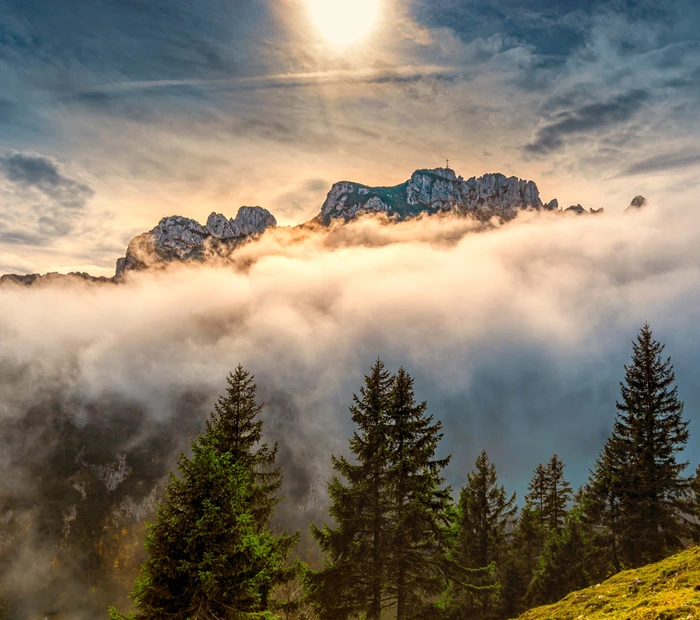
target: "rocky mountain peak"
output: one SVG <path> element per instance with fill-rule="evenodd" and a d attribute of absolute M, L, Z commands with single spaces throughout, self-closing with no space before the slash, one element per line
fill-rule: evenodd
<path fill-rule="evenodd" d="M 163 218 L 152 230 L 136 237 L 130 242 L 125 256 L 117 261 L 116 272 L 116 280 L 122 279 L 127 272 L 179 260 L 201 260 L 209 254 L 215 254 L 227 247 L 231 249 L 248 238 L 263 233 L 266 229 L 275 227 L 277 223 L 273 215 L 264 208 L 244 206 L 240 208 L 235 218 L 227 219 L 223 214 L 211 213 L 205 227 L 193 219 L 180 216 L 171 216 Z"/>
<path fill-rule="evenodd" d="M 383 212 L 393 219 L 402 220 L 424 213 L 450 212 L 485 219 L 496 216 L 509 221 L 521 210 L 532 209 L 558 209 L 556 199 L 544 205 L 540 198 L 538 188 L 534 182 L 496 173 L 465 179 L 450 168 L 416 170 L 405 183 L 391 187 L 372 187 L 345 181 L 333 185 L 316 220 L 325 224 L 337 219 L 348 221 L 368 212 Z"/>

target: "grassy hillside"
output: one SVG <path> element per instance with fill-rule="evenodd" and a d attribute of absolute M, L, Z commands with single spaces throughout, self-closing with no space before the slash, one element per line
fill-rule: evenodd
<path fill-rule="evenodd" d="M 596 619 L 621 620 L 664 620 L 689 619 L 700 620 L 700 547 L 695 547 L 657 563 L 638 569 L 623 572 L 598 585 L 571 594 L 554 604 L 530 610 L 521 616 L 520 620 L 592 620 Z"/>

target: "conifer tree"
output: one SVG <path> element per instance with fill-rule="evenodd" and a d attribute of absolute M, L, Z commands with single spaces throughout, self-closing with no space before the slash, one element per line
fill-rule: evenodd
<path fill-rule="evenodd" d="M 599 534 L 596 542 L 605 550 L 606 562 L 614 573 L 621 571 L 621 565 L 619 549 L 622 487 L 622 455 L 615 448 L 615 437 L 610 437 L 602 449 L 585 489 L 583 512 L 587 520 L 597 527 Z"/>
<path fill-rule="evenodd" d="M 229 452 L 234 462 L 249 470 L 253 508 L 256 518 L 262 528 L 266 527 L 275 506 L 282 499 L 277 496 L 282 480 L 281 467 L 274 467 L 278 449 L 277 442 L 271 447 L 262 441 L 263 421 L 258 417 L 264 405 L 256 403 L 257 387 L 250 372 L 239 364 L 233 373 L 229 373 L 225 395 L 220 396 L 215 404 L 213 412 L 205 424 L 205 430 L 200 440 L 220 453 Z"/>
<path fill-rule="evenodd" d="M 516 495 L 508 496 L 503 486 L 499 485 L 495 465 L 490 462 L 485 450 L 476 458 L 475 469 L 467 474 L 467 483 L 461 490 L 458 511 L 459 515 L 457 553 L 462 564 L 472 568 L 485 568 L 494 564 L 497 589 L 480 591 L 455 589 L 454 597 L 461 614 L 476 618 L 487 617 L 493 610 L 493 600 L 498 595 L 503 577 L 503 566 L 507 549 L 508 530 L 513 526 L 517 509 L 515 503 Z"/>
<path fill-rule="evenodd" d="M 531 480 L 528 486 L 528 492 L 525 496 L 526 504 L 532 508 L 543 526 L 547 522 L 547 504 L 548 498 L 547 475 L 547 468 L 542 464 L 538 464 Z"/>
<path fill-rule="evenodd" d="M 560 458 L 555 454 L 547 465 L 545 481 L 546 487 L 546 502 L 545 519 L 550 530 L 560 533 L 566 516 L 567 506 L 572 497 L 572 489 L 569 483 L 565 480 L 563 475 L 564 465 Z"/>
<path fill-rule="evenodd" d="M 435 453 L 442 435 L 442 424 L 426 413 L 426 402 L 416 403 L 413 389 L 414 379 L 401 367 L 392 381 L 388 412 L 389 433 L 391 438 L 390 465 L 388 472 L 387 485 L 390 502 L 389 526 L 392 533 L 388 554 L 389 600 L 396 598 L 396 620 L 424 617 L 426 601 L 441 592 L 444 587 L 444 569 L 445 535 L 448 522 L 448 508 L 451 503 L 450 488 L 445 485 L 441 473 L 451 458 L 435 459 Z"/>
<path fill-rule="evenodd" d="M 538 464 L 528 488 L 528 493 L 525 497 L 527 504 L 533 508 L 538 516 L 543 527 L 558 532 L 560 531 L 565 517 L 567 504 L 571 500 L 572 490 L 568 482 L 564 479 L 563 472 L 564 466 L 560 458 L 555 454 L 546 465 Z"/>
<path fill-rule="evenodd" d="M 528 589 L 542 553 L 547 532 L 539 515 L 539 510 L 527 503 L 520 512 L 506 559 L 503 571 L 502 598 L 502 610 L 507 618 L 515 617 L 527 608 L 526 600 Z"/>
<path fill-rule="evenodd" d="M 579 508 L 575 508 L 567 514 L 566 519 L 560 530 L 550 529 L 543 551 L 529 588 L 527 599 L 531 605 L 540 605 L 556 601 L 572 591 L 586 587 L 594 580 L 601 576 L 600 565 L 596 560 L 593 530 L 587 526 Z"/>
<path fill-rule="evenodd" d="M 682 475 L 688 463 L 678 461 L 677 457 L 688 441 L 688 423 L 683 418 L 683 403 L 679 400 L 671 358 L 663 358 L 664 346 L 654 339 L 649 325 L 645 323 L 633 345 L 632 363 L 625 367 L 625 378 L 621 384 L 621 401 L 615 403 L 618 411 L 611 436 L 599 460 L 603 465 L 593 475 L 592 487 L 607 491 L 619 509 L 613 536 L 619 538 L 622 563 L 633 567 L 660 560 L 667 554 L 682 547 L 684 538 L 692 534 L 687 519 L 690 480 Z"/>
<path fill-rule="evenodd" d="M 381 360 L 377 360 L 367 375 L 359 396 L 354 395 L 350 411 L 356 430 L 348 443 L 357 462 L 352 462 L 344 457 L 332 457 L 333 467 L 343 480 L 336 476 L 330 482 L 328 488 L 332 504 L 329 511 L 335 522 L 335 527 L 325 526 L 321 529 L 312 524 L 311 535 L 318 541 L 325 556 L 324 565 L 321 570 L 309 573 L 307 580 L 310 598 L 319 615 L 326 620 L 343 619 L 361 614 L 369 620 L 380 620 L 387 593 L 387 571 L 386 564 L 391 536 L 389 517 L 390 499 L 386 491 L 391 447 L 390 431 L 387 414 L 390 404 L 392 379 Z"/>
<path fill-rule="evenodd" d="M 297 537 L 273 534 L 268 528 L 268 519 L 274 506 L 281 473 L 278 468 L 266 473 L 264 469 L 273 466 L 275 451 L 261 443 L 262 423 L 255 419 L 261 408 L 255 404 L 255 386 L 249 373 L 239 366 L 235 373 L 229 376 L 229 389 L 226 397 L 220 400 L 206 428 L 192 444 L 192 457 L 181 454 L 178 463 L 179 477 L 171 473 L 164 501 L 160 504 L 156 520 L 147 537 L 146 546 L 148 557 L 133 588 L 134 612 L 127 617 L 137 620 L 189 620 L 274 618 L 270 611 L 270 595 L 275 587 L 292 577 L 293 569 L 285 568 L 285 560 Z M 110 612 L 113 619 L 126 618 L 112 608 Z"/>

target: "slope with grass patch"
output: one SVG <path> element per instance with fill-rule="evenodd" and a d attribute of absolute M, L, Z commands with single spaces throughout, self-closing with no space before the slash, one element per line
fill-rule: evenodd
<path fill-rule="evenodd" d="M 603 583 L 570 594 L 557 603 L 533 609 L 520 616 L 520 620 L 593 620 L 605 618 L 611 620 L 700 620 L 700 547 L 694 547 L 656 563 L 638 569 L 621 572 Z"/>

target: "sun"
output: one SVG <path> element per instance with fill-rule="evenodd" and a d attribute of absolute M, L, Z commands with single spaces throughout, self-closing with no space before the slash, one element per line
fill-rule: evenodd
<path fill-rule="evenodd" d="M 357 42 L 366 36 L 377 24 L 379 17 L 381 0 L 306 0 L 311 20 L 321 36 L 330 44 L 339 47 L 345 47 Z"/>

